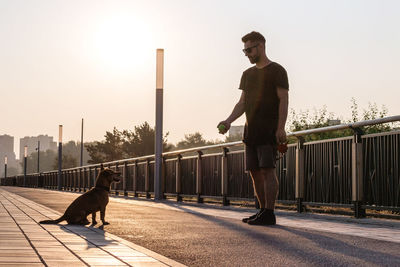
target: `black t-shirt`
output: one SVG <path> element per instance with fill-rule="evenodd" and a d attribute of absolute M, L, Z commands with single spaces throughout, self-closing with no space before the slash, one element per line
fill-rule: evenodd
<path fill-rule="evenodd" d="M 246 123 L 244 133 L 243 142 L 250 145 L 276 144 L 276 139 L 275 134 L 278 126 L 279 106 L 279 99 L 277 95 L 277 87 L 289 89 L 288 79 L 286 70 L 282 66 L 274 62 L 272 62 L 260 70 L 254 66 L 243 72 L 240 84 L 239 89 L 244 90 L 245 96 L 245 105 Z"/>

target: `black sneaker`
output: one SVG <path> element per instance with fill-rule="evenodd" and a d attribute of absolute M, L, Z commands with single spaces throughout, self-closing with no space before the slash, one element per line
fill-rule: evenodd
<path fill-rule="evenodd" d="M 251 220 L 255 219 L 258 215 L 259 214 L 262 212 L 263 212 L 264 209 L 260 209 L 257 213 L 249 217 L 245 218 L 242 219 L 242 222 L 246 223 L 250 220 Z"/>
<path fill-rule="evenodd" d="M 266 211 L 262 212 L 255 218 L 246 222 L 250 225 L 275 225 L 276 223 L 276 218 L 274 213 L 270 211 L 264 210 Z"/>

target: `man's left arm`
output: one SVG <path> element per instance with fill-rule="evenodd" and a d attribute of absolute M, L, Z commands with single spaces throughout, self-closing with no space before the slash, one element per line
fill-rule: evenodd
<path fill-rule="evenodd" d="M 285 126 L 287 118 L 288 112 L 288 107 L 289 97 L 288 92 L 289 90 L 278 86 L 277 90 L 277 94 L 280 102 L 279 103 L 278 127 L 277 130 L 276 135 L 277 141 L 278 143 L 282 143 L 286 141 L 286 137 Z"/>

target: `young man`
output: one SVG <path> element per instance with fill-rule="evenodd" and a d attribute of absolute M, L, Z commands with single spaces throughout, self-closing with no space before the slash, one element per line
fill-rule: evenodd
<path fill-rule="evenodd" d="M 219 123 L 225 126 L 224 130 L 219 131 L 223 134 L 230 129 L 231 123 L 245 113 L 246 117 L 246 121 L 243 140 L 245 144 L 246 171 L 249 171 L 253 182 L 255 192 L 261 208 L 259 212 L 248 218 L 244 218 L 243 222 L 253 225 L 275 225 L 276 221 L 274 213 L 275 201 L 278 193 L 279 185 L 275 170 L 277 155 L 277 145 L 286 141 L 285 122 L 286 124 L 288 105 L 288 90 L 289 88 L 286 70 L 279 64 L 270 60 L 267 56 L 265 50 L 265 38 L 259 33 L 253 31 L 242 38 L 244 45 L 243 51 L 251 63 L 256 65 L 243 72 L 239 88 L 242 92 L 239 102 L 235 106 L 231 114 L 226 120 Z"/>

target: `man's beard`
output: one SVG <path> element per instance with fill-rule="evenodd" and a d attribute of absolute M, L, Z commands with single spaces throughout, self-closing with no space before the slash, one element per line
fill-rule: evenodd
<path fill-rule="evenodd" d="M 251 63 L 253 64 L 259 62 L 260 58 L 260 56 L 258 55 L 253 57 L 248 57 Z"/>

